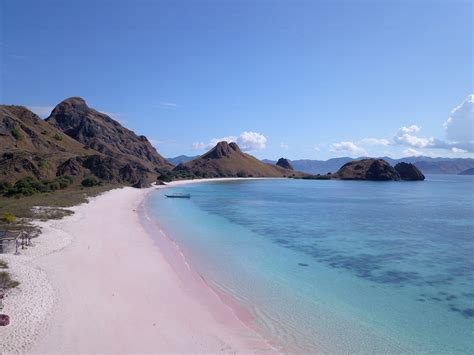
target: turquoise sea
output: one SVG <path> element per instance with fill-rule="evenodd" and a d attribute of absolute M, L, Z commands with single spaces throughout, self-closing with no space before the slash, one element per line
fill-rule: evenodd
<path fill-rule="evenodd" d="M 290 351 L 310 352 L 317 350 L 332 353 L 352 352 L 367 353 L 474 353 L 474 178 L 470 176 L 431 175 L 423 182 L 314 181 L 298 180 L 245 180 L 212 182 L 182 186 L 154 192 L 146 202 L 148 212 L 159 221 L 161 229 L 179 245 L 192 265 L 207 282 L 245 306 L 255 319 L 254 323 L 263 335 Z M 166 199 L 164 192 L 191 192 L 192 199 Z"/>

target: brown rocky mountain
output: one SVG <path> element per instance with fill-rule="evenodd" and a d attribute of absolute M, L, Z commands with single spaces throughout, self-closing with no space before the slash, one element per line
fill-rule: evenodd
<path fill-rule="evenodd" d="M 332 174 L 332 178 L 337 178 L 345 180 L 370 180 L 377 181 L 400 180 L 424 180 L 424 175 L 412 164 L 401 163 L 397 164 L 396 168 L 392 167 L 389 163 L 382 159 L 364 159 L 360 160 L 352 161 L 345 164 L 334 174 Z"/>
<path fill-rule="evenodd" d="M 87 156 L 98 152 L 85 149 L 81 143 L 69 137 L 43 120 L 23 106 L 14 106 L 0 105 L 0 180 L 14 181 L 27 176 L 33 176 L 39 179 L 52 178 L 56 176 L 56 168 L 61 162 L 78 155 Z"/>
<path fill-rule="evenodd" d="M 197 176 L 208 177 L 283 177 L 295 174 L 293 171 L 276 166 L 264 163 L 252 156 L 241 151 L 236 143 L 228 143 L 224 141 L 218 143 L 216 146 L 206 153 L 190 161 L 182 163 L 175 167 L 174 171 L 184 171 L 192 173 Z"/>
<path fill-rule="evenodd" d="M 401 162 L 401 163 L 396 164 L 394 168 L 399 174 L 401 179 L 404 180 L 408 180 L 412 181 L 423 180 L 425 179 L 425 177 L 422 173 L 414 164 L 410 163 Z"/>
<path fill-rule="evenodd" d="M 51 114 L 46 120 L 50 124 L 62 131 L 67 135 L 80 142 L 85 146 L 93 149 L 108 156 L 114 157 L 119 159 L 133 161 L 141 164 L 151 170 L 155 168 L 166 168 L 171 169 L 172 165 L 167 162 L 156 150 L 151 144 L 145 136 L 139 136 L 105 114 L 97 111 L 89 107 L 83 99 L 78 97 L 72 97 L 63 101 L 55 107 Z"/>
<path fill-rule="evenodd" d="M 144 136 L 138 136 L 106 115 L 88 107 L 82 98 L 70 98 L 60 103 L 45 122 L 25 107 L 0 105 L 0 180 L 13 182 L 24 177 L 33 176 L 40 180 L 56 178 L 56 176 L 71 175 L 79 183 L 85 176 L 94 175 L 106 182 L 126 183 L 139 187 L 147 185 L 147 181 L 156 179 L 156 169 L 172 169 L 171 165 L 159 155 Z"/>

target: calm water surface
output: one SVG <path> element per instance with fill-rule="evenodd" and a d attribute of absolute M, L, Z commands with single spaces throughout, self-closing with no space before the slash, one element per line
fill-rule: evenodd
<path fill-rule="evenodd" d="M 309 351 L 317 349 L 329 352 L 387 352 L 474 353 L 474 178 L 470 176 L 449 176 L 433 175 L 423 182 L 367 182 L 345 181 L 255 180 L 204 183 L 173 188 L 177 192 L 192 193 L 192 199 L 166 199 L 163 191 L 156 191 L 147 202 L 148 209 L 168 235 L 183 247 L 194 266 L 207 281 L 245 305 L 255 317 L 255 323 L 265 335 L 293 351 Z"/>

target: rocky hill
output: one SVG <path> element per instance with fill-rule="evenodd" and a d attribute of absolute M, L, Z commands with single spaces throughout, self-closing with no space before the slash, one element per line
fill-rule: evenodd
<path fill-rule="evenodd" d="M 425 178 L 423 174 L 412 164 L 400 163 L 393 167 L 386 161 L 382 159 L 365 159 L 348 162 L 341 167 L 336 173 L 331 175 L 331 177 L 346 180 L 361 180 L 384 181 L 395 180 L 393 181 L 402 180 L 424 180 Z"/>
<path fill-rule="evenodd" d="M 206 153 L 190 161 L 182 163 L 175 167 L 174 171 L 183 171 L 192 173 L 197 176 L 208 177 L 284 177 L 293 175 L 295 172 L 281 167 L 264 163 L 252 156 L 241 151 L 236 143 L 228 143 L 224 141 L 218 143 L 216 146 Z"/>
<path fill-rule="evenodd" d="M 423 174 L 414 164 L 410 163 L 401 162 L 401 163 L 396 164 L 394 168 L 399 173 L 401 180 L 412 181 L 416 181 L 423 180 L 426 178 Z"/>
<path fill-rule="evenodd" d="M 393 166 L 402 162 L 414 164 L 426 174 L 458 174 L 461 172 L 470 168 L 474 168 L 474 159 L 470 158 L 434 158 L 421 156 L 417 157 L 406 157 L 398 159 L 394 159 L 387 157 L 379 157 Z M 348 157 L 342 157 L 340 158 L 333 158 L 325 161 L 319 160 L 301 159 L 303 160 L 293 160 L 289 161 L 295 170 L 305 172 L 311 174 L 326 174 L 329 172 L 336 172 L 341 166 L 350 161 L 357 160 L 366 159 L 367 157 L 352 158 Z M 263 162 L 275 165 L 276 161 L 268 160 L 264 159 Z"/>
<path fill-rule="evenodd" d="M 89 107 L 83 99 L 78 97 L 72 97 L 63 101 L 55 107 L 51 114 L 45 121 L 62 131 L 67 135 L 80 142 L 86 147 L 91 148 L 103 154 L 123 160 L 133 161 L 141 164 L 150 169 L 159 168 L 172 168 L 172 166 L 158 153 L 145 136 L 139 136 L 105 114 L 97 111 Z"/>
<path fill-rule="evenodd" d="M 22 178 L 31 176 L 40 180 L 50 180 L 63 175 L 72 176 L 77 183 L 87 176 L 93 175 L 106 182 L 125 183 L 140 187 L 155 179 L 157 175 L 155 170 L 172 169 L 172 165 L 162 158 L 144 136 L 138 136 L 115 121 L 108 116 L 88 107 L 82 98 L 70 98 L 58 104 L 47 120 L 43 120 L 26 108 L 21 106 L 0 105 L 0 181 L 14 182 Z"/>
<path fill-rule="evenodd" d="M 474 175 L 474 168 L 471 168 L 467 169 L 459 173 L 459 175 Z"/>
<path fill-rule="evenodd" d="M 52 178 L 56 176 L 56 169 L 59 164 L 74 156 L 87 156 L 98 153 L 93 150 L 84 148 L 83 144 L 71 138 L 53 126 L 43 120 L 23 106 L 14 106 L 0 105 L 0 154 L 0 180 L 13 181 L 28 176 L 33 176 L 38 179 Z"/>

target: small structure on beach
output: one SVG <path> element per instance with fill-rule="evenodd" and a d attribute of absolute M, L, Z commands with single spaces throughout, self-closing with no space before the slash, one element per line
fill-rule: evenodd
<path fill-rule="evenodd" d="M 14 249 L 16 254 L 18 254 L 18 250 L 21 245 L 22 250 L 27 246 L 31 246 L 31 237 L 28 233 L 23 230 L 15 230 L 9 231 L 3 230 L 5 231 L 0 231 L 0 254 L 8 251 Z"/>

